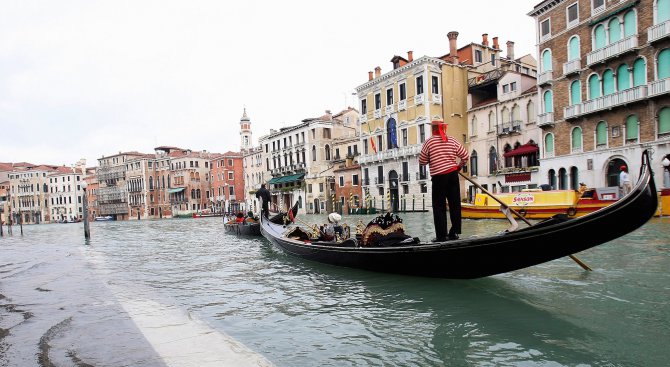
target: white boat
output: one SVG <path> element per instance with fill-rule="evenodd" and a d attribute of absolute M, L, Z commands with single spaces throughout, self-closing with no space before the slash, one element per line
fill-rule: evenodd
<path fill-rule="evenodd" d="M 98 216 L 100 217 L 95 217 L 95 221 L 112 221 L 115 219 L 111 216 Z"/>

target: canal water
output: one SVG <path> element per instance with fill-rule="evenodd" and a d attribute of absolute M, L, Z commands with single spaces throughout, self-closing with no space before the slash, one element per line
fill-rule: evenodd
<path fill-rule="evenodd" d="M 478 366 L 667 366 L 670 323 L 670 218 L 654 218 L 641 229 L 609 243 L 576 255 L 595 270 L 587 273 L 568 258 L 501 275 L 475 280 L 444 280 L 383 274 L 310 263 L 286 255 L 262 238 L 240 238 L 224 233 L 221 218 L 91 223 L 91 243 L 84 243 L 82 224 L 25 225 L 23 237 L 15 226 L 13 235 L 0 237 L 0 366 Z M 428 240 L 433 236 L 430 213 L 403 214 L 408 232 Z M 489 234 L 505 229 L 504 221 L 464 221 L 464 236 Z M 315 223 L 324 219 L 316 216 L 300 216 L 303 221 Z M 351 225 L 371 217 L 346 217 Z"/>

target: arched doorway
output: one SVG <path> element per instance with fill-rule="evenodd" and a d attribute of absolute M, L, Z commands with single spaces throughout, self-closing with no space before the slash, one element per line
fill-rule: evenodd
<path fill-rule="evenodd" d="M 319 199 L 314 199 L 314 214 L 320 214 L 320 206 Z"/>
<path fill-rule="evenodd" d="M 390 207 L 389 209 L 393 212 L 398 212 L 399 199 L 398 184 L 398 175 L 395 170 L 391 170 L 389 173 L 390 200 Z"/>
<path fill-rule="evenodd" d="M 605 180 L 608 187 L 619 186 L 619 181 L 620 167 L 627 164 L 621 159 L 617 158 L 610 160 L 607 167 Z"/>

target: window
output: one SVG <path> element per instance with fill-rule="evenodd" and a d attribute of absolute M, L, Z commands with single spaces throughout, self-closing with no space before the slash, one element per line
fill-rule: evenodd
<path fill-rule="evenodd" d="M 432 76 L 431 79 L 431 86 L 432 90 L 431 90 L 433 94 L 439 94 L 439 81 L 437 76 Z"/>
<path fill-rule="evenodd" d="M 559 171 L 558 175 L 559 177 L 559 190 L 565 190 L 568 188 L 567 185 L 568 181 L 567 176 L 567 172 L 565 168 L 560 168 Z"/>
<path fill-rule="evenodd" d="M 478 170 L 477 162 L 478 164 L 477 157 L 477 152 L 473 150 L 473 151 L 470 156 L 471 175 L 473 176 L 477 176 Z"/>
<path fill-rule="evenodd" d="M 359 184 L 359 175 L 357 174 L 353 174 L 352 177 L 352 185 L 354 186 L 358 186 Z"/>
<path fill-rule="evenodd" d="M 475 50 L 474 52 L 474 56 L 475 62 L 480 63 L 482 62 L 482 51 L 480 50 Z"/>
<path fill-rule="evenodd" d="M 614 80 L 614 75 L 612 69 L 608 69 L 603 72 L 602 80 L 603 90 L 603 95 L 607 95 L 612 94 L 615 92 Z"/>
<path fill-rule="evenodd" d="M 497 170 L 497 155 L 495 147 L 491 147 L 489 151 L 489 174 L 494 174 Z"/>
<path fill-rule="evenodd" d="M 572 152 L 580 152 L 582 149 L 582 131 L 580 127 L 576 127 L 572 130 L 571 135 L 571 140 Z"/>
<path fill-rule="evenodd" d="M 425 126 L 424 124 L 420 124 L 418 127 L 419 129 L 419 133 L 420 141 L 421 143 L 425 142 L 426 138 L 425 130 Z"/>
<path fill-rule="evenodd" d="M 327 161 L 331 160 L 331 151 L 329 145 L 326 145 L 325 148 L 325 160 L 327 160 Z"/>
<path fill-rule="evenodd" d="M 619 91 L 623 90 L 631 88 L 630 87 L 630 73 L 626 64 L 623 64 L 618 67 L 617 72 L 617 88 Z"/>
<path fill-rule="evenodd" d="M 607 45 L 606 34 L 605 26 L 601 24 L 598 24 L 594 29 L 593 45 L 593 49 L 596 50 L 603 48 Z"/>
<path fill-rule="evenodd" d="M 234 186 L 230 185 L 232 186 L 229 186 L 229 194 L 230 196 L 234 196 L 235 194 Z"/>
<path fill-rule="evenodd" d="M 408 146 L 408 135 L 407 130 L 406 128 L 401 130 L 402 138 L 402 145 L 404 146 Z"/>
<path fill-rule="evenodd" d="M 576 80 L 571 83 L 570 88 L 570 104 L 572 105 L 576 105 L 581 103 L 581 84 L 580 80 Z"/>
<path fill-rule="evenodd" d="M 547 113 L 552 113 L 553 111 L 553 98 L 552 91 L 548 90 L 544 93 L 543 97 L 544 101 L 544 112 Z"/>
<path fill-rule="evenodd" d="M 541 65 L 541 71 L 544 72 L 552 71 L 553 70 L 552 61 L 552 54 L 551 50 L 547 49 L 542 52 Z"/>
<path fill-rule="evenodd" d="M 234 180 L 234 172 L 228 172 L 228 180 Z"/>
<path fill-rule="evenodd" d="M 579 176 L 577 167 L 574 166 L 570 168 L 570 188 L 573 190 L 578 190 L 579 188 Z"/>
<path fill-rule="evenodd" d="M 609 44 L 612 44 L 621 40 L 622 38 L 621 29 L 621 25 L 618 17 L 614 17 L 608 22 L 609 38 Z"/>
<path fill-rule="evenodd" d="M 633 83 L 635 87 L 644 85 L 647 83 L 646 76 L 646 63 L 643 58 L 639 58 L 634 61 L 633 67 Z"/>
<path fill-rule="evenodd" d="M 599 12 L 605 9 L 605 1 L 603 0 L 592 0 L 592 14 L 598 13 Z"/>
<path fill-rule="evenodd" d="M 542 40 L 546 39 L 551 36 L 551 34 L 550 19 L 545 19 L 547 20 L 542 21 L 540 25 L 541 34 L 541 38 Z"/>
<path fill-rule="evenodd" d="M 556 174 L 554 169 L 550 169 L 548 172 L 548 182 L 552 189 L 556 189 L 557 188 L 556 181 Z"/>
<path fill-rule="evenodd" d="M 659 111 L 658 118 L 658 134 L 660 135 L 664 135 L 670 133 L 670 107 L 664 107 Z"/>
<path fill-rule="evenodd" d="M 635 11 L 632 10 L 627 12 L 624 16 L 624 37 L 626 38 L 635 35 L 637 32 L 637 22 L 636 15 Z"/>
<path fill-rule="evenodd" d="M 512 108 L 511 117 L 512 115 L 512 122 L 516 122 L 517 123 L 521 121 L 520 108 L 519 106 L 515 104 Z"/>
<path fill-rule="evenodd" d="M 378 166 L 378 173 L 377 178 L 378 178 L 377 182 L 378 184 L 382 184 L 383 182 L 384 173 L 383 170 L 383 166 Z"/>
<path fill-rule="evenodd" d="M 625 138 L 627 142 L 637 142 L 638 138 L 638 125 L 639 121 L 636 115 L 631 115 L 627 117 L 625 125 Z"/>
<path fill-rule="evenodd" d="M 569 6 L 568 5 L 567 12 L 567 23 L 568 27 L 570 27 L 574 26 L 579 23 L 578 8 L 578 4 L 576 3 Z"/>
<path fill-rule="evenodd" d="M 495 53 L 491 53 L 490 57 L 491 61 L 491 65 L 494 66 L 496 65 L 496 55 Z"/>
<path fill-rule="evenodd" d="M 470 130 L 470 136 L 476 136 L 477 134 L 477 120 L 476 116 L 473 116 L 471 123 Z"/>
<path fill-rule="evenodd" d="M 503 93 L 508 93 L 509 91 L 509 84 L 505 84 L 504 86 L 503 84 Z"/>
<path fill-rule="evenodd" d="M 313 187 L 313 185 L 312 184 L 308 184 L 307 187 L 307 191 L 308 193 L 312 193 Z"/>
<path fill-rule="evenodd" d="M 369 153 L 368 146 L 368 139 L 364 139 L 363 142 L 363 146 L 364 154 L 369 154 L 368 151 Z"/>
<path fill-rule="evenodd" d="M 426 192 L 427 194 L 427 185 L 426 183 L 422 183 L 421 185 L 420 192 L 425 194 Z"/>
<path fill-rule="evenodd" d="M 319 192 L 324 192 L 324 185 L 323 183 L 319 183 Z"/>
<path fill-rule="evenodd" d="M 394 89 L 390 88 L 386 90 L 386 105 L 388 106 L 393 105 L 394 101 L 393 100 L 393 90 Z"/>
<path fill-rule="evenodd" d="M 344 178 L 343 176 L 339 176 L 339 186 L 342 187 L 344 186 Z"/>
<path fill-rule="evenodd" d="M 423 76 L 418 76 L 416 79 L 416 95 L 420 95 L 424 93 L 423 88 Z"/>
<path fill-rule="evenodd" d="M 376 93 L 375 96 L 375 110 L 377 110 L 381 109 L 381 97 L 380 93 Z"/>
<path fill-rule="evenodd" d="M 589 77 L 588 81 L 589 85 L 589 94 L 588 99 L 593 99 L 601 97 L 600 92 L 600 82 L 598 74 L 594 74 Z"/>
<path fill-rule="evenodd" d="M 659 24 L 664 22 L 668 20 L 670 20 L 670 0 L 657 0 L 656 9 L 657 13 L 656 16 L 656 20 L 653 24 Z"/>
<path fill-rule="evenodd" d="M 571 61 L 580 59 L 580 41 L 578 37 L 576 36 L 572 36 L 574 37 L 571 37 L 568 43 L 568 61 Z"/>
<path fill-rule="evenodd" d="M 544 146 L 545 157 L 550 157 L 554 155 L 554 137 L 552 133 L 549 133 L 545 135 Z"/>
<path fill-rule="evenodd" d="M 495 127 L 495 116 L 493 112 L 490 112 L 488 116 L 488 131 L 494 131 Z"/>
<path fill-rule="evenodd" d="M 666 48 L 659 53 L 657 57 L 657 80 L 661 80 L 670 77 L 670 48 Z M 670 8 L 670 4 L 668 4 L 668 8 Z M 667 1 L 670 3 L 670 0 Z M 670 13 L 670 9 L 668 12 Z"/>
<path fill-rule="evenodd" d="M 402 101 L 406 100 L 406 84 L 404 83 L 400 83 L 399 86 L 399 100 Z"/>
<path fill-rule="evenodd" d="M 596 129 L 596 146 L 599 147 L 606 147 L 607 143 L 608 134 L 607 125 L 604 121 L 601 121 L 597 124 Z"/>
<path fill-rule="evenodd" d="M 314 146 L 312 146 L 312 161 L 316 161 L 317 160 L 316 147 Z"/>

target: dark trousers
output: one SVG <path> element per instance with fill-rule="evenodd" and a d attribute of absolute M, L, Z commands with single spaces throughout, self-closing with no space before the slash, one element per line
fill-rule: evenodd
<path fill-rule="evenodd" d="M 268 218 L 269 218 L 269 202 L 267 201 L 262 201 L 262 215 L 263 215 Z"/>
<path fill-rule="evenodd" d="M 433 213 L 436 235 L 438 239 L 445 239 L 447 236 L 447 225 L 446 212 L 447 206 L 445 202 L 448 202 L 451 222 L 452 226 L 448 233 L 450 235 L 461 234 L 461 210 L 460 185 L 458 171 L 445 174 L 432 176 L 432 195 Z"/>

